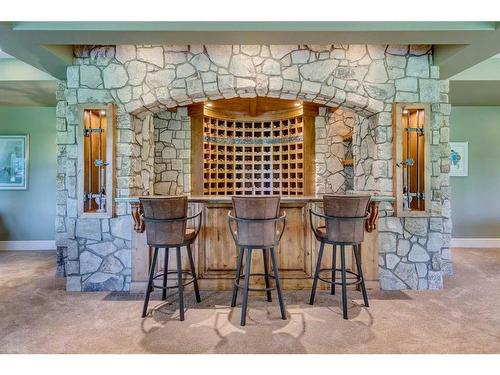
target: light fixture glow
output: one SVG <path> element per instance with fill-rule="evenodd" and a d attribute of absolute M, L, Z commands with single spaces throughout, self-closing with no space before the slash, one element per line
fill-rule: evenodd
<path fill-rule="evenodd" d="M 213 103 L 209 102 L 208 101 L 205 105 L 208 107 L 212 107 L 213 105 Z"/>

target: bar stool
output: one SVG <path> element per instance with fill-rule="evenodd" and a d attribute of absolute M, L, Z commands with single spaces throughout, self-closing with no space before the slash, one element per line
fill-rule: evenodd
<path fill-rule="evenodd" d="M 370 195 L 324 195 L 323 199 L 324 207 L 324 215 L 310 211 L 310 221 L 312 230 L 317 240 L 321 243 L 319 252 L 309 304 L 313 306 L 318 279 L 324 282 L 331 284 L 331 295 L 335 294 L 335 285 L 341 285 L 342 291 L 343 318 L 348 320 L 347 297 L 347 285 L 360 284 L 365 306 L 369 307 L 368 299 L 362 270 L 360 253 L 361 249 L 361 243 L 364 238 L 364 222 L 368 215 L 368 208 L 370 201 Z M 352 246 L 357 269 L 357 273 L 346 270 L 345 249 L 346 244 Z M 321 268 L 321 263 L 325 244 L 333 244 L 332 264 L 332 268 Z M 326 225 L 315 228 L 312 218 L 314 216 L 324 219 Z M 341 269 L 337 268 L 336 261 L 337 245 L 340 245 Z M 326 279 L 320 275 L 323 271 L 327 271 L 331 272 L 331 280 Z M 346 273 L 355 277 L 354 281 L 347 281 Z M 341 273 L 341 281 L 337 283 L 336 278 L 337 271 Z"/>
<path fill-rule="evenodd" d="M 280 282 L 279 273 L 274 250 L 279 245 L 286 223 L 286 213 L 279 217 L 280 197 L 232 197 L 234 217 L 230 211 L 228 217 L 229 228 L 238 250 L 237 268 L 232 295 L 231 308 L 236 306 L 238 290 L 243 288 L 243 299 L 240 325 L 245 326 L 249 291 L 266 291 L 268 303 L 272 301 L 271 291 L 276 288 L 282 319 L 287 320 Z M 263 251 L 264 273 L 250 273 L 251 268 L 252 252 L 255 248 Z M 250 276 L 263 276 L 265 280 L 265 288 L 249 288 Z M 273 274 L 269 274 L 268 251 L 271 259 Z M 241 273 L 245 251 L 246 253 L 245 268 L 242 276 Z M 275 288 L 270 287 L 270 278 L 275 280 Z M 239 283 L 243 279 L 243 286 Z"/>
<path fill-rule="evenodd" d="M 188 202 L 186 196 L 173 196 L 171 197 L 145 197 L 140 199 L 144 214 L 142 216 L 145 226 L 148 245 L 154 248 L 153 258 L 151 263 L 146 295 L 143 308 L 142 317 L 146 316 L 151 292 L 156 288 L 162 289 L 162 300 L 166 299 L 167 289 L 179 288 L 179 298 L 180 320 L 184 321 L 184 287 L 193 283 L 197 302 L 201 302 L 191 247 L 199 232 L 201 225 L 201 211 L 192 216 L 187 217 Z M 177 271 L 168 271 L 169 249 L 176 248 L 176 255 Z M 191 271 L 183 271 L 181 261 L 181 250 L 182 246 L 186 246 Z M 163 273 L 156 273 L 158 254 L 160 248 L 165 248 L 164 265 Z M 168 279 L 169 274 L 176 274 L 176 285 L 168 286 Z M 187 228 L 187 220 L 197 220 L 196 228 Z M 153 282 L 157 279 L 162 279 L 162 285 L 158 285 Z M 187 281 L 183 281 L 183 274 L 190 276 Z"/>

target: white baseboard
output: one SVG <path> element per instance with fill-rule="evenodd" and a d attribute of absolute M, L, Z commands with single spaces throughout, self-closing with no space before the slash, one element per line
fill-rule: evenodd
<path fill-rule="evenodd" d="M 451 238 L 451 247 L 458 248 L 500 248 L 500 238 Z"/>
<path fill-rule="evenodd" d="M 38 240 L 36 241 L 0 241 L 0 251 L 23 251 L 23 250 L 27 251 L 54 250 L 56 249 L 55 240 Z"/>

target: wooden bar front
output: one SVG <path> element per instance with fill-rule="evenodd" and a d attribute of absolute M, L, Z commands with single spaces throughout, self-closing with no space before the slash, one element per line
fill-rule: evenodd
<path fill-rule="evenodd" d="M 200 288 L 207 290 L 230 290 L 233 284 L 236 268 L 237 250 L 228 228 L 227 212 L 231 210 L 231 197 L 191 196 L 189 200 L 190 215 L 202 209 L 202 228 L 194 246 L 195 264 L 199 279 Z M 284 289 L 309 289 L 312 284 L 313 270 L 318 256 L 319 244 L 310 230 L 309 209 L 322 213 L 322 201 L 320 197 L 304 197 L 283 197 L 281 203 L 281 212 L 285 211 L 287 218 L 285 231 L 277 252 L 277 260 Z M 132 243 L 132 276 L 131 291 L 144 291 L 148 274 L 150 251 L 147 245 L 143 225 L 137 222 L 134 228 Z M 365 239 L 362 245 L 362 264 L 368 288 L 378 289 L 378 235 L 375 227 L 376 214 L 369 216 L 374 221 L 366 226 L 369 231 L 365 232 Z M 252 272 L 262 272 L 263 266 L 262 253 L 257 250 L 253 253 Z M 332 258 L 331 246 L 326 246 L 321 267 L 330 267 Z M 133 216 L 135 221 L 139 216 L 140 204 L 136 201 L 131 203 L 133 207 Z M 175 252 L 171 251 L 169 265 L 175 266 Z M 353 264 L 350 250 L 348 246 L 348 269 Z M 188 268 L 187 256 L 183 256 L 183 267 Z M 255 277 L 254 283 L 263 284 L 263 280 Z M 379 202 L 373 202 L 371 207 L 372 213 Z M 321 282 L 319 286 L 326 289 L 330 286 Z M 159 265 L 163 264 L 160 258 Z"/>

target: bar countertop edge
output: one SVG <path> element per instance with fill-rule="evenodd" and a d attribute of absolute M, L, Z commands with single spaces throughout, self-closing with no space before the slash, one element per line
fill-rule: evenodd
<path fill-rule="evenodd" d="M 188 195 L 188 202 L 199 203 L 211 203 L 216 204 L 231 203 L 232 196 L 202 196 Z M 322 202 L 323 196 L 321 195 L 317 195 L 313 196 L 282 196 L 281 198 L 283 203 L 318 202 Z M 389 195 L 373 194 L 371 196 L 372 201 L 379 202 L 390 202 L 394 201 L 394 197 Z M 121 202 L 138 203 L 141 196 L 129 196 L 125 197 L 116 197 L 114 202 Z M 151 196 L 143 196 L 150 198 L 159 198 L 164 197 L 161 195 L 155 195 Z M 359 192 L 352 192 L 353 195 Z"/>

